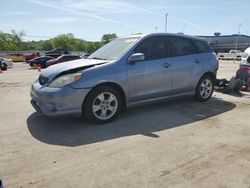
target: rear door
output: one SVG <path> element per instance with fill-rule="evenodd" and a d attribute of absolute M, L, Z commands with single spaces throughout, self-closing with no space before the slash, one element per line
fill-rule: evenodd
<path fill-rule="evenodd" d="M 172 76 L 173 82 L 173 94 L 177 94 L 182 93 L 194 91 L 196 87 L 197 83 L 200 78 L 201 73 L 203 69 L 202 66 L 202 59 L 199 55 L 198 49 L 192 40 L 188 38 L 170 36 L 169 38 L 168 36 L 168 41 L 171 59 L 172 68 L 171 69 L 173 72 L 173 78 Z"/>

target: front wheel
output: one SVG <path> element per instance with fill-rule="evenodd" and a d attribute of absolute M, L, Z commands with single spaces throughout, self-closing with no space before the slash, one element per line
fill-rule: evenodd
<path fill-rule="evenodd" d="M 199 82 L 196 88 L 196 98 L 198 101 L 202 101 L 202 102 L 206 101 L 210 99 L 213 93 L 214 89 L 214 84 L 213 80 L 211 76 L 206 75 L 202 77 Z"/>
<path fill-rule="evenodd" d="M 93 122 L 100 123 L 102 123 L 101 124 L 110 122 L 117 118 L 120 113 L 121 109 L 121 102 L 122 102 L 120 93 L 112 87 L 108 86 L 101 86 L 92 90 L 87 97 L 83 106 L 83 115 L 89 120 Z"/>
<path fill-rule="evenodd" d="M 1 70 L 2 69 L 3 70 L 7 70 L 7 64 L 3 63 L 2 64 Z"/>

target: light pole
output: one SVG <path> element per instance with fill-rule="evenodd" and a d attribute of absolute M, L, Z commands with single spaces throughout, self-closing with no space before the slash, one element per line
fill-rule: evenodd
<path fill-rule="evenodd" d="M 238 43 L 238 39 L 240 34 L 241 24 L 239 24 L 239 28 L 237 37 L 236 38 L 236 43 L 235 48 L 237 51 Z"/>
<path fill-rule="evenodd" d="M 166 15 L 165 26 L 165 32 L 167 32 L 167 23 L 168 13 L 166 13 L 165 17 Z"/>
<path fill-rule="evenodd" d="M 236 39 L 235 50 L 239 49 L 238 48 L 238 39 L 240 34 L 241 24 L 239 24 L 239 26 L 238 35 L 236 35 Z M 234 64 L 235 62 L 236 56 L 234 59 Z"/>

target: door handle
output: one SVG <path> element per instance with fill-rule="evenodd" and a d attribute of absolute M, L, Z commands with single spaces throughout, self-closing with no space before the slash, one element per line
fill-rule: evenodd
<path fill-rule="evenodd" d="M 200 61 L 199 59 L 195 59 L 194 61 L 197 65 L 198 63 L 199 65 Z"/>
<path fill-rule="evenodd" d="M 172 65 L 168 63 L 164 63 L 163 66 L 165 68 L 167 68 L 171 66 Z"/>

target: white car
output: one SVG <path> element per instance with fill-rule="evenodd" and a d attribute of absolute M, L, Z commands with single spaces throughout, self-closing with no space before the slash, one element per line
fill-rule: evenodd
<path fill-rule="evenodd" d="M 2 69 L 5 70 L 7 69 L 7 67 L 13 66 L 13 60 L 12 59 L 8 59 L 6 58 L 0 57 L 0 60 L 2 65 Z"/>
<path fill-rule="evenodd" d="M 218 53 L 218 58 L 221 59 L 227 60 L 234 59 L 241 60 L 243 53 L 239 50 L 230 50 L 229 53 Z"/>
<path fill-rule="evenodd" d="M 250 47 L 248 47 L 244 52 L 242 56 L 240 64 L 242 65 L 246 65 L 250 66 Z"/>

